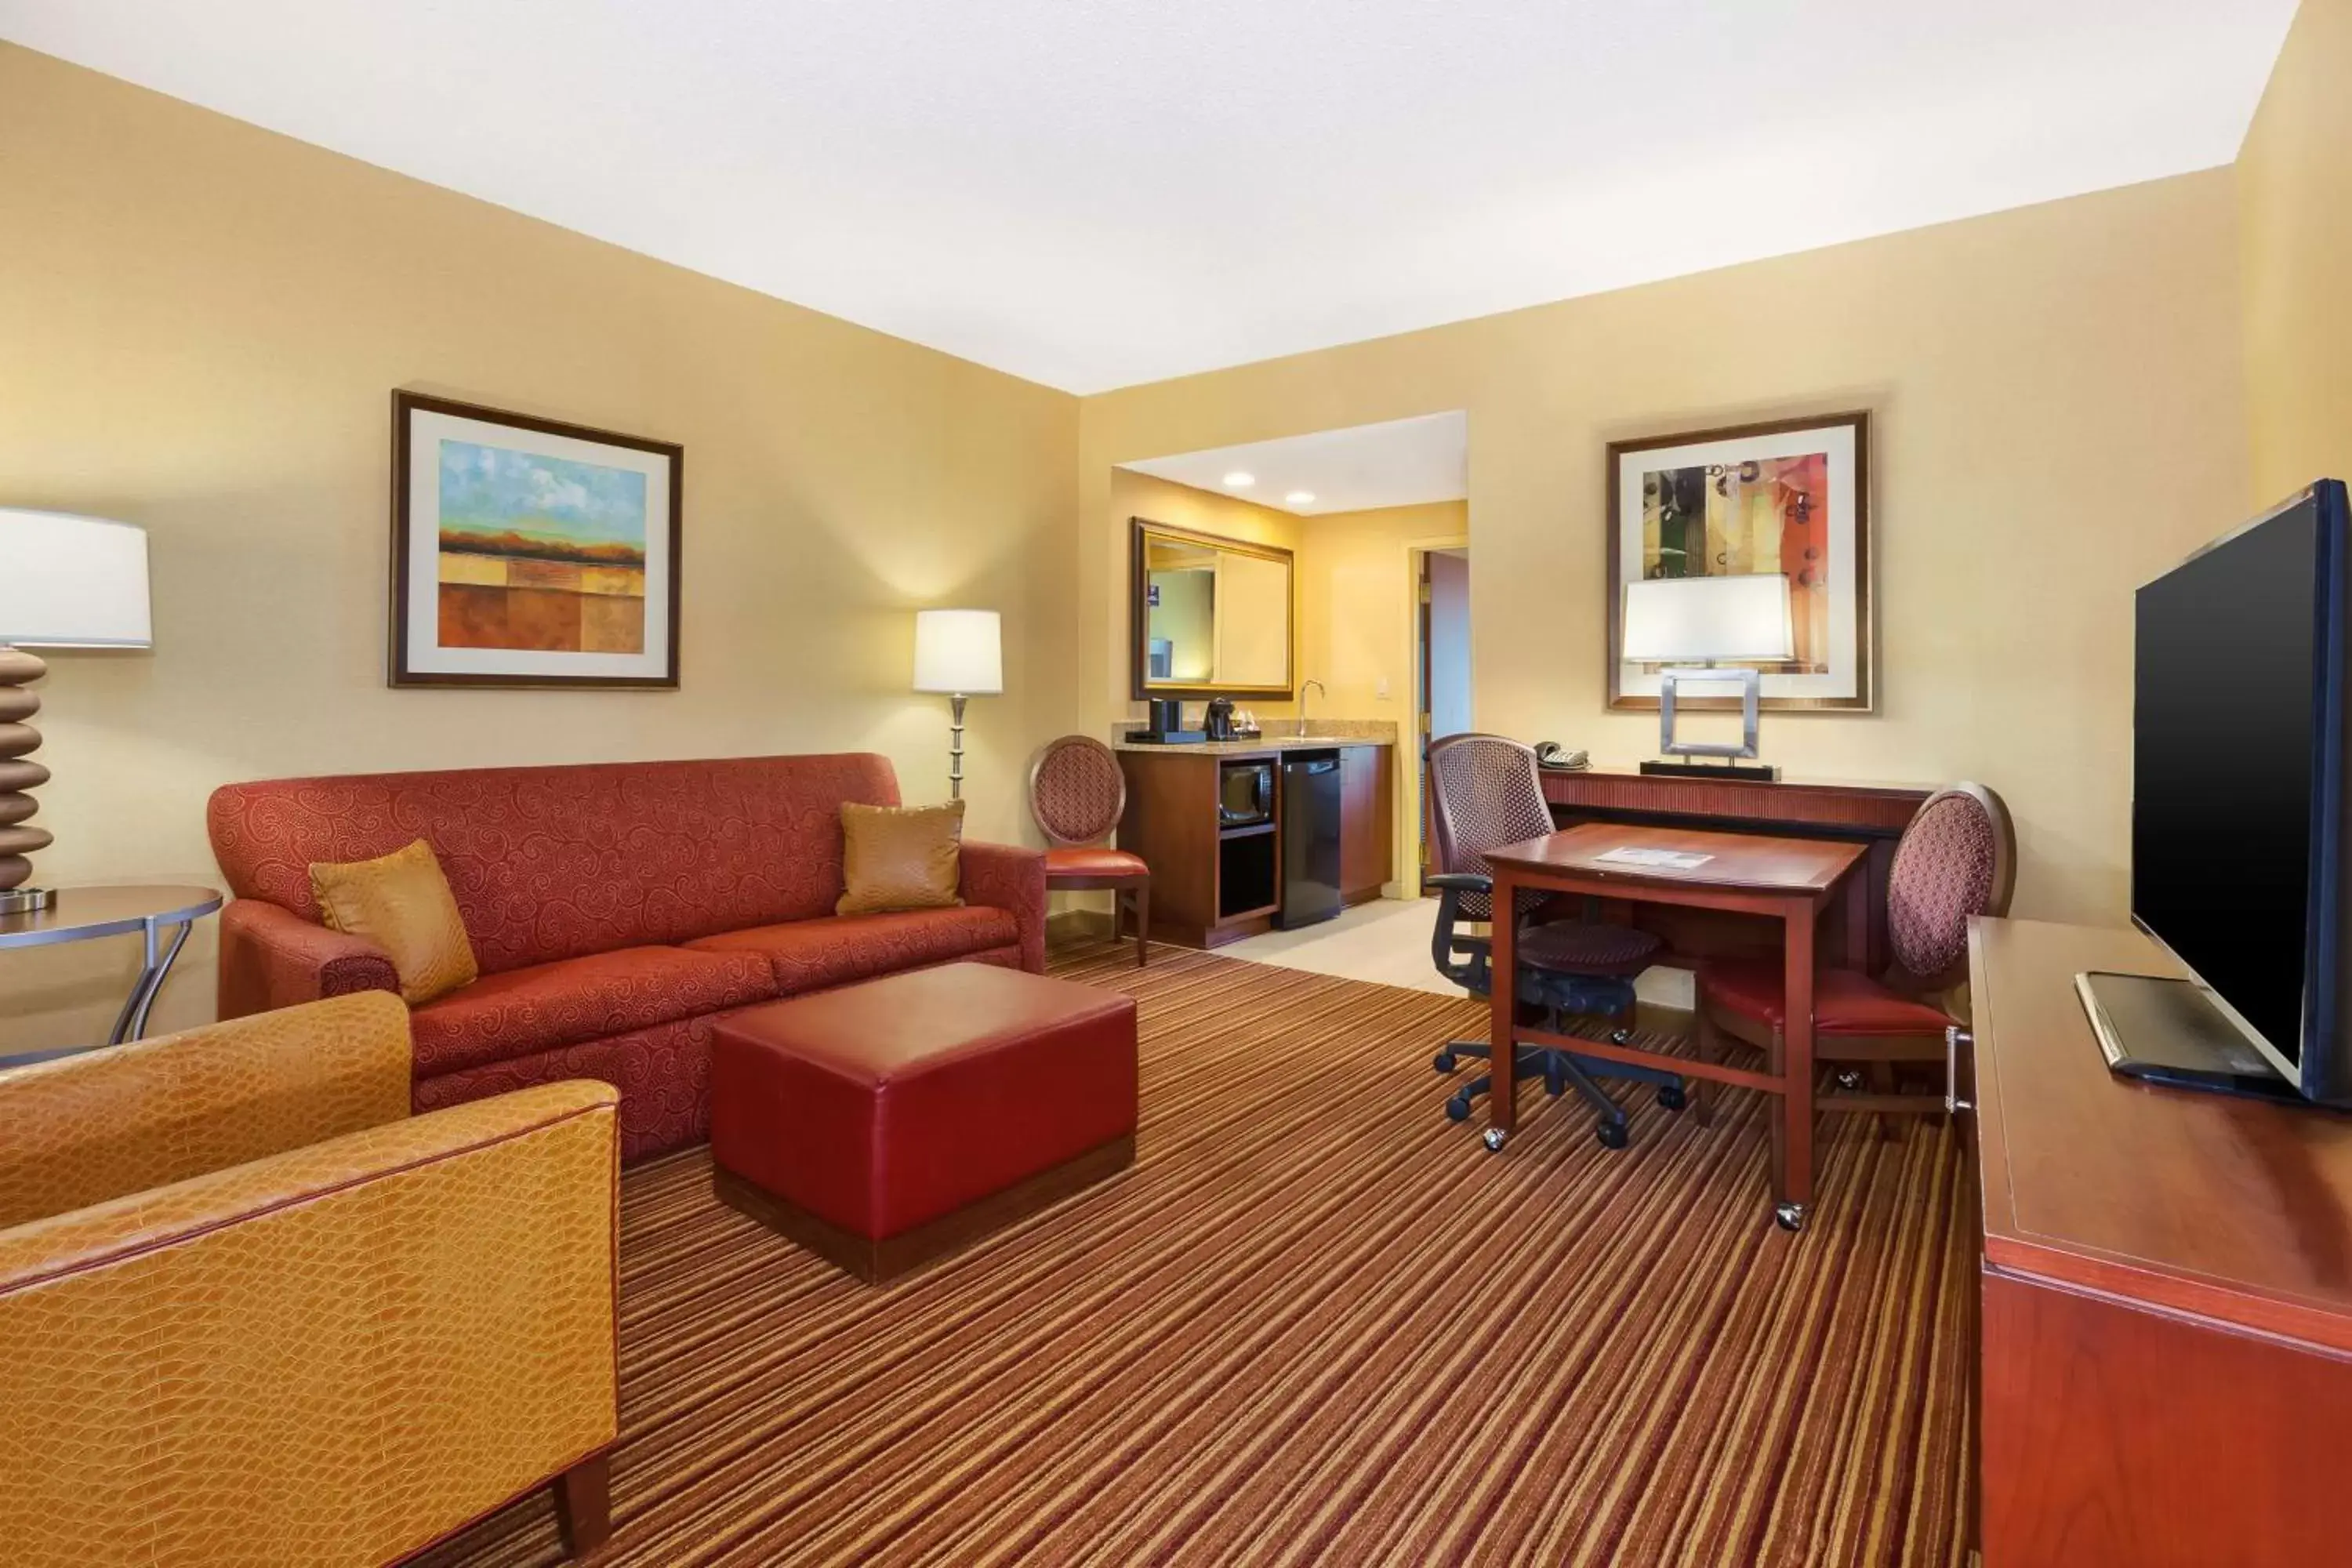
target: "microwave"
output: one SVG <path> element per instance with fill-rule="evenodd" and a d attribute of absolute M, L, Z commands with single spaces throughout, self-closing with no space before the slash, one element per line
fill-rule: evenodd
<path fill-rule="evenodd" d="M 1275 801 L 1275 767 L 1272 762 L 1238 762 L 1219 764 L 1219 817 L 1221 825 L 1227 827 L 1270 823 L 1273 819 Z"/>

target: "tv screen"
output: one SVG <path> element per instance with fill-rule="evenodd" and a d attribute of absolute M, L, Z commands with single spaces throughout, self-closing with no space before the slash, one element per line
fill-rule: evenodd
<path fill-rule="evenodd" d="M 2316 809 L 2332 795 L 2340 686 L 2329 659 L 2336 595 L 2327 592 L 2342 523 L 2329 515 L 2330 491 L 2322 488 L 2214 545 L 2139 590 L 2137 600 L 2131 912 L 2255 1032 L 2290 1079 L 2309 1092 L 2303 1069 L 2306 1026 L 2331 1026 L 2314 1012 L 2313 970 L 2331 958 L 2332 826 Z"/>

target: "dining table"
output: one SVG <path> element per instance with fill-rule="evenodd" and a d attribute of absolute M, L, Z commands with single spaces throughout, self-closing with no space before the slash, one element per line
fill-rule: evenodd
<path fill-rule="evenodd" d="M 1814 996 L 1820 920 L 1836 900 L 1847 900 L 1843 960 L 1850 968 L 1868 969 L 1867 879 L 1854 873 L 1868 847 L 1853 841 L 1592 822 L 1486 851 L 1494 910 L 1519 910 L 1525 892 L 1587 898 L 1623 905 L 1668 905 L 1759 917 L 1759 935 L 1777 925 L 1783 966 L 1785 1019 L 1779 1046 L 1760 1069 L 1701 1059 L 1639 1043 L 1554 1033 L 1522 1019 L 1514 985 L 1499 978 L 1516 974 L 1514 921 L 1496 920 L 1492 931 L 1491 1047 L 1496 1063 L 1513 1060 L 1518 1047 L 1547 1047 L 1759 1091 L 1771 1099 L 1769 1189 L 1774 1218 L 1790 1232 L 1802 1230 L 1814 1183 Z M 1489 1092 L 1486 1147 L 1501 1152 L 1517 1125 L 1516 1074 L 1496 1070 Z"/>

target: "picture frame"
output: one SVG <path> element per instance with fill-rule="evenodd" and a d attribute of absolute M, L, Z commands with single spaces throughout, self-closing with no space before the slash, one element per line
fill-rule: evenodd
<path fill-rule="evenodd" d="M 394 687 L 678 689 L 679 674 L 683 446 L 406 391 L 394 392 L 388 684 Z"/>
<path fill-rule="evenodd" d="M 1646 576 L 1706 575 L 1775 570 L 1791 577 L 1791 612 L 1797 657 L 1790 665 L 1760 664 L 1762 710 L 1871 712 L 1877 702 L 1876 641 L 1872 614 L 1871 413 L 1854 410 L 1611 442 L 1607 448 L 1607 605 L 1604 616 L 1608 709 L 1618 711 L 1656 711 L 1659 668 L 1621 659 L 1625 585 Z M 1677 708 L 1729 712 L 1741 707 L 1738 696 L 1698 696 L 1678 692 Z"/>

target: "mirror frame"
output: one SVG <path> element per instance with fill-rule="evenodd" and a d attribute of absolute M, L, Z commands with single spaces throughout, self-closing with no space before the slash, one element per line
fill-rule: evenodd
<path fill-rule="evenodd" d="M 1141 700 L 1222 696 L 1289 700 L 1295 695 L 1298 645 L 1297 587 L 1294 552 L 1289 549 L 1161 524 L 1139 516 L 1130 518 L 1130 682 L 1133 698 Z M 1148 545 L 1152 539 L 1164 539 L 1280 563 L 1286 575 L 1286 678 L 1280 684 L 1237 684 L 1219 682 L 1149 681 Z"/>

